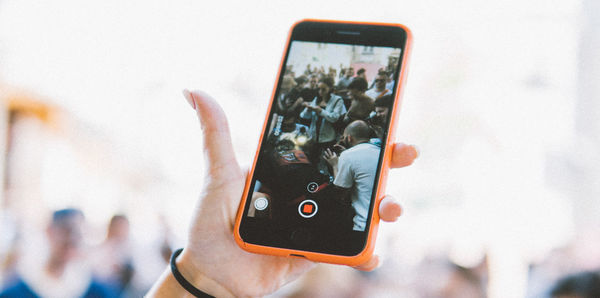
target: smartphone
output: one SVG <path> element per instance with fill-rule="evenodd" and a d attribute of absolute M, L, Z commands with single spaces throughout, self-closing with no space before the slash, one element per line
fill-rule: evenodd
<path fill-rule="evenodd" d="M 400 98 L 407 73 L 408 56 L 411 43 L 411 33 L 405 26 L 397 24 L 370 23 L 316 20 L 303 20 L 294 24 L 291 28 L 254 161 L 247 180 L 234 227 L 235 241 L 244 249 L 251 252 L 273 255 L 299 257 L 314 261 L 355 266 L 366 262 L 373 253 L 379 220 L 378 205 L 385 192 L 385 183 L 390 162 L 396 122 L 401 102 Z"/>

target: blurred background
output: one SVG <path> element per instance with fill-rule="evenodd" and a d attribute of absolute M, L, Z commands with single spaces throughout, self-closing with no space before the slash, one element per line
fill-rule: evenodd
<path fill-rule="evenodd" d="M 0 176 L 0 284 L 7 287 L 24 268 L 42 268 L 39 261 L 51 254 L 55 210 L 71 207 L 83 211 L 82 248 L 72 253 L 101 279 L 118 282 L 123 297 L 141 297 L 166 266 L 165 256 L 183 244 L 193 205 L 201 188 L 203 166 L 199 124 L 180 92 L 184 88 L 205 90 L 219 100 L 228 115 L 238 160 L 246 164 L 252 160 L 290 25 L 301 18 L 315 18 L 403 23 L 413 30 L 414 43 L 397 136 L 399 141 L 418 145 L 421 157 L 410 167 L 391 171 L 387 192 L 402 201 L 405 211 L 398 223 L 382 225 L 376 250 L 385 261 L 375 272 L 365 273 L 335 265 L 321 265 L 299 280 L 274 293 L 274 297 L 549 297 L 561 277 L 600 270 L 600 0 L 418 1 L 216 1 L 61 1 L 0 0 Z M 34 275 L 24 280 L 44 279 Z"/>

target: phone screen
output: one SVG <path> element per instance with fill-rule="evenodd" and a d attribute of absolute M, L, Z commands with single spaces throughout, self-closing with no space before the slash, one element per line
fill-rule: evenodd
<path fill-rule="evenodd" d="M 343 24 L 325 24 L 305 22 L 294 27 L 287 50 L 256 161 L 240 228 L 240 234 L 245 242 L 260 245 L 348 256 L 358 254 L 365 246 L 393 109 L 406 35 L 401 29 L 392 27 Z"/>

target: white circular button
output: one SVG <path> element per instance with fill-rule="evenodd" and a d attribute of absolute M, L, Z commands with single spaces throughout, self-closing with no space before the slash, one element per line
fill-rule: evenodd
<path fill-rule="evenodd" d="M 310 182 L 307 186 L 307 190 L 311 193 L 315 193 L 318 189 L 319 185 L 315 182 Z"/>
<path fill-rule="evenodd" d="M 260 211 L 264 210 L 268 207 L 268 203 L 269 204 L 267 199 L 263 197 L 259 197 L 261 198 L 257 198 L 254 202 L 254 205 L 255 209 Z"/>
<path fill-rule="evenodd" d="M 300 215 L 301 216 L 305 218 L 310 218 L 314 216 L 317 212 L 318 210 L 318 206 L 316 202 L 312 200 L 305 200 L 300 203 L 298 207 L 298 211 Z"/>

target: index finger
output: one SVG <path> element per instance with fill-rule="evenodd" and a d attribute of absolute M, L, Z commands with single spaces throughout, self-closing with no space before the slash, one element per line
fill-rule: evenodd
<path fill-rule="evenodd" d="M 411 165 L 414 161 L 419 155 L 418 149 L 413 145 L 409 145 L 402 143 L 395 143 L 393 146 L 392 158 L 390 166 L 392 168 L 398 168 L 405 167 Z"/>

